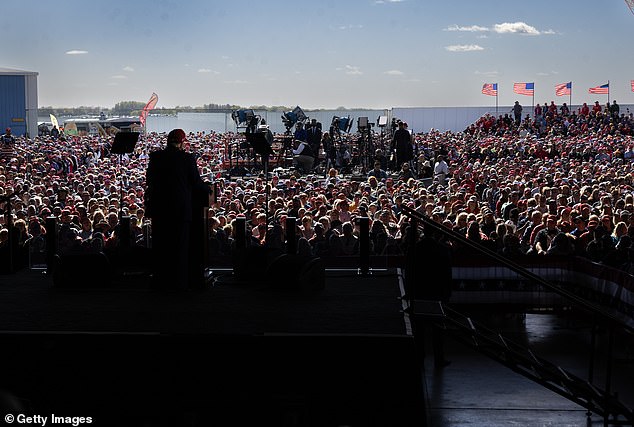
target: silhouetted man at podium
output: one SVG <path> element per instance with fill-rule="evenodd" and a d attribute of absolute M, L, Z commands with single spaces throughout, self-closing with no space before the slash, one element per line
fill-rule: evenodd
<path fill-rule="evenodd" d="M 202 180 L 193 155 L 183 151 L 183 144 L 186 140 L 186 133 L 181 129 L 174 129 L 168 134 L 166 149 L 151 153 L 146 176 L 147 190 L 145 194 L 146 215 L 152 219 L 153 287 L 160 289 L 186 290 L 188 284 L 189 274 L 188 261 L 190 254 L 190 232 L 192 221 L 201 212 L 194 212 L 193 203 L 202 194 L 210 194 L 210 189 Z"/>

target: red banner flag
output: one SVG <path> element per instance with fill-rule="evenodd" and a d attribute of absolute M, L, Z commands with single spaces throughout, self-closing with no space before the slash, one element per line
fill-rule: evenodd
<path fill-rule="evenodd" d="M 145 126 L 146 119 L 149 112 L 154 109 L 158 101 L 158 97 L 156 93 L 153 93 L 150 99 L 141 112 L 139 119 L 142 125 Z"/>

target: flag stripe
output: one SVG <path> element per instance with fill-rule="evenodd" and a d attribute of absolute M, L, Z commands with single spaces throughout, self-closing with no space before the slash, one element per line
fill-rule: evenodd
<path fill-rule="evenodd" d="M 490 96 L 496 96 L 498 95 L 497 90 L 497 83 L 492 83 L 494 84 L 489 83 L 485 83 L 482 88 L 482 94 L 484 94 Z"/>
<path fill-rule="evenodd" d="M 589 88 L 588 92 L 591 94 L 609 94 L 609 84 L 606 84 L 598 86 L 591 88 Z"/>
<path fill-rule="evenodd" d="M 514 83 L 513 90 L 513 92 L 521 95 L 534 96 L 534 83 Z"/>
<path fill-rule="evenodd" d="M 631 80 L 631 89 L 633 93 L 634 91 L 634 80 Z"/>
<path fill-rule="evenodd" d="M 556 85 L 555 88 L 555 92 L 556 96 L 562 96 L 569 95 L 571 94 L 572 82 L 567 82 L 569 83 L 564 83 Z"/>

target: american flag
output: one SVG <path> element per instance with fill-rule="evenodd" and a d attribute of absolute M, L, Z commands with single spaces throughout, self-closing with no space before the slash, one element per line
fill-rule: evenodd
<path fill-rule="evenodd" d="M 513 92 L 521 95 L 534 96 L 534 82 L 530 82 L 532 83 L 514 83 L 513 90 Z"/>
<path fill-rule="evenodd" d="M 634 91 L 634 80 L 631 80 L 631 89 L 633 93 Z"/>
<path fill-rule="evenodd" d="M 497 83 L 484 83 L 482 89 L 482 94 L 484 94 L 490 96 L 497 96 L 498 94 L 497 90 L 498 86 Z M 634 80 L 633 82 L 633 88 L 634 86 Z"/>
<path fill-rule="evenodd" d="M 555 92 L 556 96 L 560 96 L 569 95 L 571 94 L 572 82 L 569 82 L 565 83 L 559 84 L 555 86 Z"/>
<path fill-rule="evenodd" d="M 609 83 L 606 83 L 606 84 L 591 88 L 589 88 L 588 93 L 593 94 L 609 94 Z"/>

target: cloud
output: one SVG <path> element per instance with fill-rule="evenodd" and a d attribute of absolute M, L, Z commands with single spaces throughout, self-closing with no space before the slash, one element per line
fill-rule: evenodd
<path fill-rule="evenodd" d="M 361 75 L 363 74 L 360 70 L 358 66 L 345 65 L 345 73 L 349 75 Z"/>
<path fill-rule="evenodd" d="M 209 69 L 205 68 L 201 68 L 196 71 L 199 73 L 206 73 L 219 74 L 219 72 Z"/>
<path fill-rule="evenodd" d="M 557 71 L 553 71 L 549 72 L 538 72 L 537 75 L 540 76 L 544 76 L 557 75 L 560 73 Z"/>
<path fill-rule="evenodd" d="M 529 35 L 540 35 L 541 33 L 534 27 L 527 24 L 523 22 L 513 22 L 515 23 L 510 23 L 494 24 L 493 31 L 500 34 L 515 33 Z"/>
<path fill-rule="evenodd" d="M 498 76 L 500 72 L 496 71 L 486 71 L 482 72 L 477 70 L 475 72 L 476 75 L 482 75 L 492 77 Z"/>
<path fill-rule="evenodd" d="M 380 4 L 397 3 L 403 2 L 406 0 L 376 0 L 375 3 L 376 4 Z"/>
<path fill-rule="evenodd" d="M 387 70 L 389 71 L 385 71 L 384 74 L 396 76 L 399 76 L 405 74 L 402 71 L 398 70 Z"/>
<path fill-rule="evenodd" d="M 476 25 L 466 26 L 459 26 L 454 24 L 444 29 L 443 31 L 448 31 L 469 32 L 485 32 L 490 31 L 489 28 Z"/>
<path fill-rule="evenodd" d="M 405 79 L 404 82 L 411 82 L 415 83 L 417 82 L 421 82 L 421 80 L 417 78 L 412 78 L 410 79 Z"/>
<path fill-rule="evenodd" d="M 515 22 L 511 23 L 505 22 L 507 23 L 496 24 L 491 28 L 477 25 L 463 26 L 459 26 L 455 24 L 443 29 L 443 31 L 458 32 L 479 32 L 483 33 L 492 31 L 499 34 L 509 34 L 540 35 L 551 35 L 557 33 L 551 29 L 543 31 L 540 31 L 534 27 L 523 22 Z"/>
<path fill-rule="evenodd" d="M 66 55 L 79 55 L 88 54 L 88 51 L 82 50 L 70 50 L 65 52 Z"/>
<path fill-rule="evenodd" d="M 124 68 L 123 66 L 123 71 L 129 72 L 133 72 L 135 71 L 133 67 L 129 66 L 125 66 Z"/>
<path fill-rule="evenodd" d="M 362 29 L 363 27 L 363 25 L 357 24 L 358 25 L 348 24 L 350 25 L 346 25 L 340 26 L 337 28 L 340 30 L 345 30 Z"/>
<path fill-rule="evenodd" d="M 111 79 L 121 80 L 129 78 L 127 76 L 123 75 L 114 75 L 110 77 L 112 78 Z"/>
<path fill-rule="evenodd" d="M 224 81 L 224 83 L 229 84 L 247 84 L 251 83 L 249 81 L 241 80 L 233 80 L 229 81 Z"/>
<path fill-rule="evenodd" d="M 462 52 L 481 51 L 485 49 L 479 45 L 475 45 L 471 44 L 473 45 L 453 45 L 447 46 L 444 48 L 448 51 L 453 52 Z"/>

